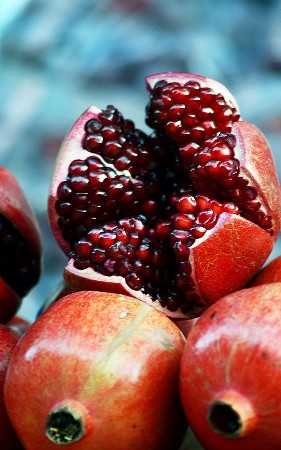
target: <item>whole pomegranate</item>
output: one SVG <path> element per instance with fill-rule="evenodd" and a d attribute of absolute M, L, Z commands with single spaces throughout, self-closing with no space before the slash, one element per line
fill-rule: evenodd
<path fill-rule="evenodd" d="M 10 421 L 8 417 L 4 400 L 4 385 L 7 368 L 10 359 L 13 351 L 16 345 L 20 338 L 20 334 L 19 334 L 12 330 L 6 325 L 0 324 L 0 425 L 0 448 L 4 450 L 19 450 L 23 449 L 23 448 Z"/>
<path fill-rule="evenodd" d="M 195 434 L 206 450 L 281 450 L 281 389 L 280 385 L 281 373 L 281 351 L 280 347 L 281 331 L 281 283 L 273 283 L 241 290 L 224 297 L 202 314 L 188 335 L 185 349 L 183 355 L 180 374 L 180 389 L 182 402 L 186 415 Z"/>
<path fill-rule="evenodd" d="M 82 291 L 61 298 L 51 306 L 31 325 L 15 349 L 6 378 L 5 389 L 5 401 L 10 418 L 26 450 L 55 450 L 60 445 L 67 445 L 71 448 L 86 450 L 127 450 L 131 448 L 145 450 L 178 450 L 186 425 L 179 395 L 178 380 L 180 364 L 185 339 L 178 327 L 164 315 L 147 305 L 135 299 L 116 294 Z"/>
<path fill-rule="evenodd" d="M 38 223 L 33 211 L 24 194 L 16 178 L 6 169 L 0 166 L 0 273 L 0 322 L 5 323 L 13 316 L 20 306 L 21 300 L 39 280 L 41 268 L 41 241 Z"/>
<path fill-rule="evenodd" d="M 203 76 L 185 73 L 161 73 L 146 78 L 150 98 L 146 112 L 146 122 L 154 131 L 149 135 L 139 130 L 111 104 L 102 111 L 93 105 L 76 122 L 65 139 L 58 157 L 49 196 L 49 217 L 52 230 L 60 246 L 69 257 L 69 262 L 65 270 L 65 280 L 73 290 L 100 290 L 126 294 L 144 301 L 174 318 L 191 318 L 199 316 L 205 308 L 224 295 L 244 287 L 264 263 L 271 252 L 280 229 L 280 189 L 270 148 L 261 131 L 251 124 L 241 120 L 237 103 L 230 92 L 218 82 Z"/>

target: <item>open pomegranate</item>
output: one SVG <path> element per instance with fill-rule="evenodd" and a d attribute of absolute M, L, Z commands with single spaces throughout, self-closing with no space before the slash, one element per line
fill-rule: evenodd
<path fill-rule="evenodd" d="M 0 322 L 5 322 L 11 318 L 20 306 L 21 300 L 37 282 L 40 276 L 41 264 L 41 244 L 39 228 L 36 218 L 17 180 L 7 169 L 0 167 L 0 273 Z"/>
<path fill-rule="evenodd" d="M 62 298 L 45 311 L 27 330 L 14 351 L 5 382 L 5 399 L 8 413 L 24 447 L 29 450 L 54 450 L 64 445 L 77 450 L 126 450 L 130 449 L 149 450 L 178 450 L 187 426 L 179 395 L 179 372 L 181 358 L 186 339 L 176 325 L 164 315 L 147 305 L 131 297 L 111 293 L 80 291 Z"/>
<path fill-rule="evenodd" d="M 154 130 L 150 136 L 136 129 L 132 121 L 124 119 L 120 112 L 110 104 L 104 111 L 92 106 L 78 119 L 66 137 L 58 157 L 49 196 L 49 218 L 52 230 L 60 246 L 69 257 L 69 262 L 65 270 L 65 279 L 74 290 L 89 289 L 127 294 L 146 302 L 174 318 L 199 316 L 204 309 L 221 297 L 246 285 L 267 259 L 280 230 L 280 189 L 271 150 L 261 131 L 251 124 L 241 121 L 237 103 L 228 90 L 216 81 L 202 76 L 184 73 L 162 73 L 146 78 L 150 99 L 147 108 L 146 122 Z"/>
<path fill-rule="evenodd" d="M 281 352 L 280 348 L 281 330 L 281 283 L 272 283 L 241 290 L 222 298 L 203 313 L 189 333 L 182 359 L 180 375 L 180 388 L 182 403 L 191 426 L 205 450 L 281 450 L 281 431 L 280 427 L 281 413 L 281 391 L 280 387 L 281 369 Z"/>

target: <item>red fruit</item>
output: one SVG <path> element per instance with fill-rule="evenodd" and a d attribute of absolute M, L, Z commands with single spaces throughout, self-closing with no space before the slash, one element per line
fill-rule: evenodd
<path fill-rule="evenodd" d="M 259 271 L 252 281 L 251 280 L 250 286 L 256 286 L 264 284 L 279 282 L 281 282 L 281 255 L 275 258 Z"/>
<path fill-rule="evenodd" d="M 281 352 L 280 348 L 281 330 L 280 316 L 281 312 L 281 282 L 241 290 L 225 297 L 209 308 L 199 319 L 188 335 L 181 366 L 180 379 L 180 389 L 182 402 L 186 415 L 195 434 L 206 450 L 258 450 L 262 449 L 277 450 L 281 448 L 281 432 L 280 428 L 281 412 L 280 406 L 281 400 L 280 380 L 281 374 Z"/>
<path fill-rule="evenodd" d="M 65 279 L 73 290 L 98 290 L 126 294 L 148 303 L 171 317 L 195 317 L 220 297 L 245 286 L 264 263 L 271 252 L 280 229 L 281 202 L 279 184 L 270 148 L 263 134 L 252 124 L 239 120 L 238 106 L 229 91 L 218 82 L 198 75 L 174 73 L 163 73 L 146 78 L 150 99 L 147 108 L 147 124 L 155 130 L 150 137 L 136 129 L 131 121 L 127 120 L 111 105 L 103 111 L 91 106 L 76 122 L 65 139 L 58 159 L 49 195 L 49 217 L 52 230 L 60 246 L 69 257 L 69 262 L 65 270 Z"/>
<path fill-rule="evenodd" d="M 20 306 L 21 300 L 38 281 L 40 274 L 41 245 L 39 229 L 37 220 L 15 177 L 8 171 L 0 166 L 0 249 L 1 247 L 0 260 L 0 322 L 5 322 L 11 318 Z"/>
<path fill-rule="evenodd" d="M 23 448 L 14 430 L 7 414 L 4 399 L 4 384 L 7 368 L 13 351 L 20 337 L 19 334 L 4 325 L 0 324 L 0 421 L 1 425 L 0 430 L 0 448 L 4 450 L 4 449 L 15 450 L 19 450 L 23 449 Z"/>
<path fill-rule="evenodd" d="M 89 450 L 96 448 L 100 450 L 125 450 L 132 448 L 151 450 L 175 450 L 179 447 L 185 427 L 178 389 L 178 379 L 180 362 L 185 340 L 180 330 L 168 318 L 146 304 L 125 296 L 91 291 L 71 294 L 59 300 L 51 306 L 33 323 L 16 348 L 8 372 L 5 387 L 5 397 L 8 413 L 25 448 L 32 450 L 41 448 L 45 450 L 57 449 L 58 445 L 68 444 L 70 448 Z"/>

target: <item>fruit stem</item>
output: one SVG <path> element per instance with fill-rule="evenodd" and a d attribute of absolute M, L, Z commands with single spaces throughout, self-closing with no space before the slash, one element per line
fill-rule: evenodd
<path fill-rule="evenodd" d="M 258 420 L 254 409 L 250 401 L 240 393 L 232 390 L 228 390 L 217 396 L 212 402 L 209 409 L 207 417 L 208 422 L 212 430 L 217 433 L 229 438 L 238 438 L 249 434 L 256 428 Z"/>
<path fill-rule="evenodd" d="M 48 415 L 46 421 L 46 435 L 53 443 L 60 445 L 66 445 L 71 444 L 81 439 L 86 433 L 88 428 L 89 414 L 85 407 L 77 401 L 70 401 L 56 406 Z"/>

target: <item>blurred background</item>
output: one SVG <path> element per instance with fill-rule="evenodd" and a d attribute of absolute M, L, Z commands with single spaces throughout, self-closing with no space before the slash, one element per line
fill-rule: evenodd
<path fill-rule="evenodd" d="M 2 0 L 0 7 L 0 165 L 13 171 L 36 213 L 41 226 L 43 241 L 43 274 L 40 282 L 24 300 L 19 314 L 33 320 L 42 303 L 60 280 L 66 259 L 50 234 L 47 216 L 47 196 L 56 158 L 62 139 L 78 116 L 93 103 L 101 109 L 112 103 L 126 116 L 134 120 L 138 128 L 146 129 L 144 122 L 144 109 L 148 99 L 144 81 L 146 75 L 163 71 L 183 71 L 199 73 L 216 79 L 225 84 L 237 99 L 244 119 L 253 122 L 262 129 L 271 144 L 280 177 L 281 166 L 281 0 L 238 0 L 231 2 L 220 0 L 59 0 Z M 280 253 L 279 241 L 272 257 Z"/>

